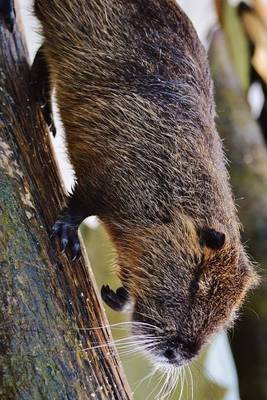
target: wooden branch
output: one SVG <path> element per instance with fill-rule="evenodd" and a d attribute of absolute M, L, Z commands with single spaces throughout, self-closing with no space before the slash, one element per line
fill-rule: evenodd
<path fill-rule="evenodd" d="M 262 278 L 262 283 L 251 295 L 250 303 L 245 306 L 240 319 L 235 328 L 233 337 L 231 341 L 240 381 L 241 400 L 266 400 L 267 396 L 266 371 L 267 361 L 267 348 L 266 344 L 267 328 L 266 296 L 267 290 L 267 248 L 266 244 L 267 224 L 267 149 L 259 126 L 252 116 L 238 77 L 235 72 L 223 33 L 219 30 L 213 34 L 209 56 L 214 82 L 218 116 L 218 129 L 224 139 L 227 152 L 227 156 L 230 160 L 230 168 L 231 180 L 238 203 L 239 214 L 244 227 L 244 238 L 250 253 L 260 266 L 260 274 Z"/>
<path fill-rule="evenodd" d="M 49 139 L 49 135 L 39 108 L 34 101 L 30 90 L 28 58 L 20 23 L 16 25 L 14 34 L 9 33 L 0 20 L 0 27 L 0 288 L 0 399 L 6 399 L 114 399 L 123 400 L 132 398 L 119 361 L 116 350 L 113 346 L 84 351 L 94 345 L 103 345 L 112 339 L 108 328 L 91 329 L 108 324 L 98 296 L 94 279 L 88 263 L 84 258 L 71 264 L 65 255 L 61 254 L 57 245 L 51 242 L 49 238 L 50 227 L 54 222 L 64 202 L 64 194 Z"/>

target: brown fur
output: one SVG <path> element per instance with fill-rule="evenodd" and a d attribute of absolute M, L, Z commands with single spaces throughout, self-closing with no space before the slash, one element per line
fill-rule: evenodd
<path fill-rule="evenodd" d="M 42 24 L 45 53 L 65 129 L 68 151 L 76 173 L 77 183 L 71 199 L 72 207 L 81 210 L 82 216 L 97 214 L 106 226 L 117 249 L 119 274 L 124 285 L 134 302 L 133 319 L 156 325 L 153 335 L 164 332 L 164 339 L 153 351 L 157 355 L 174 342 L 185 359 L 191 359 L 212 334 L 229 323 L 247 291 L 256 281 L 256 275 L 240 242 L 239 225 L 226 171 L 221 141 L 215 127 L 213 89 L 205 52 L 190 21 L 174 1 L 162 0 L 35 0 L 35 11 Z M 208 228 L 225 234 L 225 243 L 221 249 L 212 249 L 200 240 L 202 230 Z"/>

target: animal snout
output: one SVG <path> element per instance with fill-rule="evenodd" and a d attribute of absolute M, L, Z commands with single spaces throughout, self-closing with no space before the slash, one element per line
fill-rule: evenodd
<path fill-rule="evenodd" d="M 174 343 L 176 344 L 169 345 L 164 349 L 163 354 L 164 357 L 169 363 L 179 365 L 183 364 L 185 362 L 189 361 L 195 357 L 198 354 L 201 347 L 200 342 L 196 340 L 197 341 L 187 341 L 189 342 L 181 341 Z"/>
<path fill-rule="evenodd" d="M 181 355 L 177 349 L 169 347 L 167 347 L 163 352 L 163 356 L 169 364 L 173 364 L 174 365 L 179 366 L 183 364 L 183 359 Z"/>
<path fill-rule="evenodd" d="M 175 350 L 171 348 L 167 348 L 164 353 L 163 355 L 170 361 L 172 361 L 176 359 L 176 352 Z"/>

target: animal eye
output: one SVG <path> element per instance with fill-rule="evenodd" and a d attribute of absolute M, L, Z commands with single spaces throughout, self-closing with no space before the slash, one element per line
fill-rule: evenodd
<path fill-rule="evenodd" d="M 170 301 L 166 301 L 164 302 L 164 306 L 167 308 L 173 308 L 175 304 L 173 301 L 174 300 Z"/>
<path fill-rule="evenodd" d="M 211 249 L 215 250 L 219 250 L 220 249 L 224 246 L 225 242 L 225 234 L 210 228 L 205 228 L 201 230 L 200 235 L 200 243 L 202 247 L 206 246 Z"/>
<path fill-rule="evenodd" d="M 191 285 L 190 289 L 191 295 L 195 295 L 196 293 L 199 289 L 199 284 L 198 279 L 195 278 L 192 282 Z"/>

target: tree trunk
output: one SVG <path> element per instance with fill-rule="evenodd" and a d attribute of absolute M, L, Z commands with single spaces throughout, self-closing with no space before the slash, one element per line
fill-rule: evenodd
<path fill-rule="evenodd" d="M 213 34 L 209 56 L 214 80 L 218 117 L 217 125 L 220 133 L 224 139 L 227 152 L 227 156 L 230 160 L 230 168 L 231 180 L 237 201 L 240 218 L 244 228 L 244 240 L 248 249 L 254 260 L 258 262 L 260 266 L 259 271 L 262 278 L 262 283 L 250 296 L 250 301 L 246 303 L 234 330 L 231 342 L 237 366 L 240 382 L 241 400 L 267 400 L 267 321 L 266 301 L 267 287 L 267 247 L 266 243 L 267 233 L 267 151 L 261 130 L 253 118 L 238 78 L 233 67 L 223 33 L 218 30 Z"/>
<path fill-rule="evenodd" d="M 34 101 L 30 90 L 28 57 L 21 31 L 21 23 L 17 22 L 13 35 L 6 29 L 1 18 L 0 23 L 0 284 L 0 399 L 114 399 L 123 400 L 132 398 L 115 349 L 113 345 L 89 349 L 93 346 L 106 344 L 111 338 L 110 330 L 106 328 L 108 323 L 99 299 L 94 279 L 84 253 L 82 259 L 71 264 L 66 256 L 60 253 L 58 245 L 49 239 L 50 229 L 64 203 L 64 194 L 49 139 L 49 135 L 39 108 Z"/>

